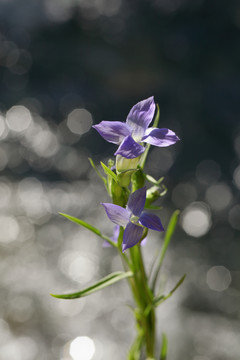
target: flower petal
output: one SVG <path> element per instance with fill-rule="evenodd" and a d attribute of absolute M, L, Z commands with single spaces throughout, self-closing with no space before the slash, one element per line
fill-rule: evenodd
<path fill-rule="evenodd" d="M 132 135 L 136 141 L 141 141 L 141 139 L 152 120 L 154 115 L 155 109 L 154 97 L 153 96 L 140 102 L 133 106 L 128 115 L 126 121 L 126 123 L 133 131 Z"/>
<path fill-rule="evenodd" d="M 146 187 L 144 187 L 137 190 L 130 195 L 129 198 L 127 205 L 127 207 L 128 211 L 139 217 L 143 211 L 146 199 Z"/>
<path fill-rule="evenodd" d="M 134 246 L 135 245 L 139 242 L 142 236 L 144 228 L 129 222 L 125 230 L 124 231 L 123 237 L 122 250 L 123 252 L 127 249 Z"/>
<path fill-rule="evenodd" d="M 142 137 L 142 141 L 143 141 L 152 145 L 160 147 L 166 147 L 174 144 L 181 139 L 179 139 L 179 138 L 172 130 L 164 128 L 159 129 L 157 128 L 150 128 L 145 131 L 145 135 Z"/>
<path fill-rule="evenodd" d="M 114 228 L 113 232 L 113 236 L 111 238 L 112 241 L 116 243 L 117 243 L 120 231 L 120 227 L 119 225 L 115 225 Z"/>
<path fill-rule="evenodd" d="M 144 152 L 145 148 L 137 143 L 138 142 L 135 142 L 131 136 L 127 136 L 122 142 L 117 150 L 114 155 L 120 155 L 126 158 L 131 159 L 135 158 L 139 156 Z"/>
<path fill-rule="evenodd" d="M 141 242 L 141 246 L 145 246 L 147 243 L 148 239 L 146 236 Z"/>
<path fill-rule="evenodd" d="M 144 213 L 146 212 L 142 213 L 139 219 L 139 223 L 148 228 L 153 230 L 160 231 L 164 231 L 164 229 L 162 225 L 161 221 L 159 217 L 151 213 Z"/>
<path fill-rule="evenodd" d="M 104 207 L 108 217 L 112 222 L 116 224 L 124 227 L 128 224 L 130 217 L 128 210 L 120 206 L 110 203 L 102 203 L 102 204 Z"/>
<path fill-rule="evenodd" d="M 103 121 L 98 124 L 93 126 L 93 128 L 97 130 L 98 132 L 106 141 L 117 144 L 120 144 L 124 138 L 130 135 L 131 135 L 131 130 L 127 124 L 119 121 Z"/>

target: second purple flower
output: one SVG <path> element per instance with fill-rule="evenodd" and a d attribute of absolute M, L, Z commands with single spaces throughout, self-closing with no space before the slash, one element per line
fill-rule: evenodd
<path fill-rule="evenodd" d="M 164 231 L 161 221 L 158 216 L 151 213 L 143 212 L 146 199 L 146 187 L 137 190 L 130 195 L 126 208 L 114 204 L 108 203 L 102 203 L 109 218 L 112 222 L 125 228 L 123 236 L 122 250 L 123 252 L 127 249 L 137 244 L 141 239 L 143 234 L 144 228 L 146 228 L 158 231 Z"/>

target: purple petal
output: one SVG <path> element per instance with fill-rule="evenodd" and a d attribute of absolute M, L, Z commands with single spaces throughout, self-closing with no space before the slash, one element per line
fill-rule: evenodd
<path fill-rule="evenodd" d="M 141 139 L 152 120 L 154 115 L 155 109 L 154 97 L 153 96 L 140 102 L 133 106 L 128 115 L 126 120 L 126 124 L 133 130 L 132 136 L 138 141 L 141 141 Z"/>
<path fill-rule="evenodd" d="M 117 144 L 120 144 L 124 138 L 130 135 L 131 135 L 131 130 L 127 124 L 117 121 L 103 121 L 98 124 L 93 126 L 93 128 L 97 130 L 98 132 L 106 141 Z"/>
<path fill-rule="evenodd" d="M 111 240 L 115 243 L 117 243 L 120 230 L 120 226 L 119 225 L 115 225 L 114 228 L 113 233 L 113 237 L 112 235 Z M 112 246 L 108 243 L 110 242 L 105 241 L 103 243 L 103 247 L 110 247 Z M 143 242 L 145 240 L 144 238 Z"/>
<path fill-rule="evenodd" d="M 136 216 L 140 216 L 144 208 L 145 203 L 146 199 L 146 187 L 144 187 L 137 190 L 130 195 L 129 198 L 127 205 L 127 209 Z"/>
<path fill-rule="evenodd" d="M 139 223 L 148 228 L 153 230 L 160 231 L 164 231 L 164 229 L 162 225 L 161 221 L 158 216 L 155 215 L 151 213 L 142 213 L 142 214 L 139 219 Z"/>
<path fill-rule="evenodd" d="M 119 225 L 115 225 L 114 228 L 113 232 L 113 236 L 111 238 L 112 241 L 116 243 L 117 243 L 120 231 L 120 227 Z"/>
<path fill-rule="evenodd" d="M 141 246 L 145 246 L 147 243 L 148 239 L 146 236 L 141 242 Z"/>
<path fill-rule="evenodd" d="M 127 209 L 123 208 L 120 206 L 110 203 L 102 203 L 108 216 L 111 221 L 116 224 L 124 227 L 128 224 L 130 217 L 130 215 Z"/>
<path fill-rule="evenodd" d="M 124 229 L 123 239 L 122 250 L 123 252 L 127 249 L 134 246 L 135 245 L 139 242 L 142 236 L 144 228 L 129 222 L 125 230 Z"/>
<path fill-rule="evenodd" d="M 166 147 L 174 144 L 181 139 L 171 130 L 164 128 L 160 129 L 156 128 L 150 128 L 145 131 L 145 134 L 141 140 L 152 145 L 160 147 Z"/>
<path fill-rule="evenodd" d="M 145 148 L 137 143 L 138 142 L 135 142 L 131 136 L 127 136 L 122 142 L 118 149 L 115 153 L 114 155 L 120 155 L 126 158 L 131 159 L 135 158 L 139 156 L 144 152 Z"/>

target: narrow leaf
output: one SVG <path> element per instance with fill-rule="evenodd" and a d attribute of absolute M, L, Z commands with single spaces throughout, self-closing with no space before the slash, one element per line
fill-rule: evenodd
<path fill-rule="evenodd" d="M 167 337 L 165 333 L 163 333 L 162 336 L 162 343 L 160 356 L 160 360 L 165 360 L 167 359 L 167 355 L 168 343 Z"/>
<path fill-rule="evenodd" d="M 164 179 L 164 177 L 162 177 L 158 180 L 154 179 L 151 175 L 146 174 L 146 179 L 150 182 L 155 185 L 159 185 Z"/>
<path fill-rule="evenodd" d="M 164 238 L 164 242 L 160 257 L 159 261 L 160 265 L 161 266 L 167 249 L 176 227 L 178 219 L 180 212 L 179 210 L 175 210 L 170 220 L 166 233 Z"/>
<path fill-rule="evenodd" d="M 159 188 L 160 190 L 160 195 L 161 197 L 166 195 L 166 194 L 168 190 L 164 184 L 161 184 L 161 187 Z"/>
<path fill-rule="evenodd" d="M 180 212 L 179 210 L 176 210 L 171 217 L 170 221 L 169 222 L 168 227 L 165 234 L 164 241 L 161 252 L 159 258 L 157 266 L 153 280 L 152 290 L 154 291 L 159 273 L 165 256 L 165 254 L 169 244 L 172 237 L 177 224 L 178 219 Z"/>
<path fill-rule="evenodd" d="M 92 167 L 95 171 L 101 180 L 104 182 L 105 186 L 107 186 L 107 179 L 103 177 L 99 171 L 91 158 L 88 158 L 89 161 Z"/>
<path fill-rule="evenodd" d="M 71 299 L 80 298 L 91 294 L 115 283 L 119 281 L 127 278 L 133 276 L 133 272 L 115 272 L 103 278 L 102 279 L 91 286 L 78 292 L 73 293 L 69 294 L 52 294 L 50 295 L 57 298 L 66 299 Z"/>
<path fill-rule="evenodd" d="M 183 282 L 185 280 L 186 276 L 186 274 L 184 274 L 174 287 L 167 295 L 162 295 L 160 296 L 155 298 L 154 301 L 154 305 L 157 307 L 158 306 L 170 297 L 172 296 L 172 295 Z"/>
<path fill-rule="evenodd" d="M 86 228 L 97 235 L 98 236 L 105 240 L 112 245 L 112 246 L 117 247 L 117 244 L 114 242 L 109 238 L 101 233 L 100 230 L 94 227 L 86 222 L 82 220 L 67 214 L 62 213 L 58 213 L 62 216 L 77 224 L 82 226 Z"/>
<path fill-rule="evenodd" d="M 106 174 L 107 175 L 113 178 L 115 182 L 118 182 L 118 179 L 116 174 L 102 162 L 100 162 L 103 169 Z"/>

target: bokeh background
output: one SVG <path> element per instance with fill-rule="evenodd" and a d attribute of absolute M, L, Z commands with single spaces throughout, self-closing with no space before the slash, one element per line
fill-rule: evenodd
<path fill-rule="evenodd" d="M 107 160 L 116 148 L 103 140 L 90 126 L 103 120 L 125 120 L 129 110 L 136 102 L 153 95 L 161 110 L 160 127 L 169 127 L 180 136 L 181 142 L 169 148 L 154 148 L 150 153 L 146 170 L 155 178 L 165 176 L 165 185 L 170 189 L 161 203 L 164 207 L 159 213 L 165 227 L 173 210 L 177 208 L 181 210 L 180 222 L 164 263 L 162 279 L 168 292 L 183 274 L 187 272 L 187 278 L 182 286 L 169 301 L 160 306 L 158 313 L 159 347 L 162 331 L 167 334 L 169 341 L 169 360 L 238 360 L 240 351 L 239 333 L 240 329 L 240 133 L 239 118 L 240 68 L 240 1 L 188 0 L 34 0 L 0 0 L 0 281 L 0 360 L 78 360 L 123 359 L 134 336 L 134 325 L 129 309 L 124 305 L 132 303 L 126 281 L 86 298 L 73 301 L 58 300 L 50 297 L 49 293 L 60 293 L 80 289 L 112 271 L 121 269 L 121 264 L 112 248 L 102 248 L 102 242 L 92 234 L 59 216 L 59 211 L 68 213 L 88 221 L 110 235 L 112 227 L 99 203 L 109 200 L 88 162 L 88 157 L 92 157 L 96 163 Z M 162 243 L 162 238 L 151 233 L 143 252 L 148 266 Z"/>

